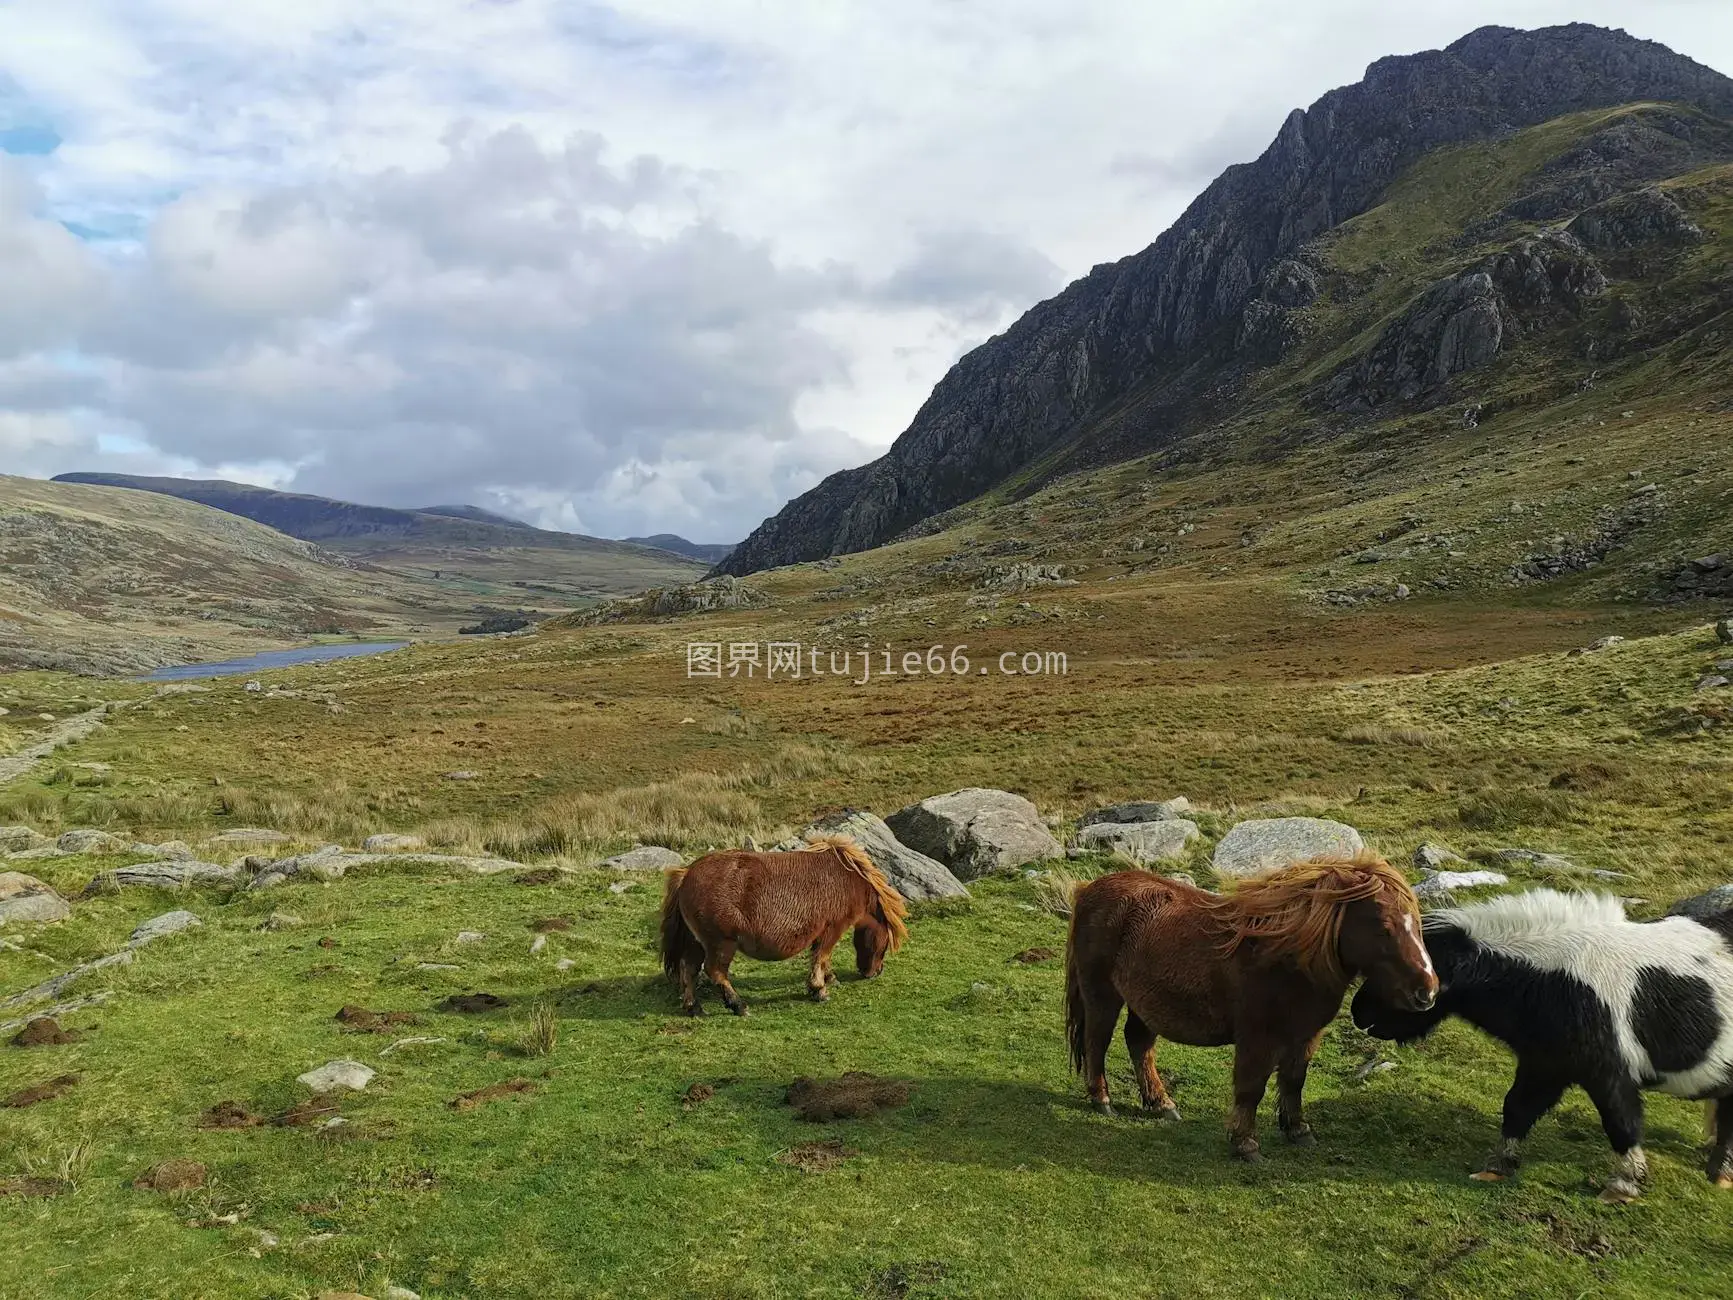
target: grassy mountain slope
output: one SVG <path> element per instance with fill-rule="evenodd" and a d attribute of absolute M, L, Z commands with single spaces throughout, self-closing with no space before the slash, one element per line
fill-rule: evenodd
<path fill-rule="evenodd" d="M 439 507 L 424 511 L 371 506 L 223 481 L 92 473 L 61 474 L 56 481 L 125 487 L 192 500 L 266 524 L 284 533 L 422 580 L 445 584 L 453 593 L 478 599 L 566 605 L 691 579 L 703 570 L 700 564 L 651 547 L 535 528 L 473 507 Z"/>
<path fill-rule="evenodd" d="M 456 616 L 444 591 L 368 568 L 259 524 L 200 505 L 154 494 L 0 476 L 0 664 L 118 672 L 260 649 L 322 636 L 360 634 L 376 636 L 446 630 Z"/>

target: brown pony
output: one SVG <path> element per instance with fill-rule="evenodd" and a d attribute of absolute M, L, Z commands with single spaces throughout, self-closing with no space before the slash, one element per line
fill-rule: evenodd
<path fill-rule="evenodd" d="M 1234 1045 L 1234 1103 L 1228 1132 L 1234 1154 L 1251 1162 L 1260 1159 L 1255 1117 L 1272 1071 L 1278 1073 L 1279 1123 L 1289 1142 L 1308 1146 L 1313 1140 L 1302 1114 L 1302 1093 L 1308 1067 L 1324 1030 L 1357 975 L 1397 1006 L 1431 1007 L 1439 985 L 1421 938 L 1417 901 L 1402 875 L 1379 857 L 1365 853 L 1352 858 L 1320 857 L 1245 880 L 1224 896 L 1138 870 L 1107 875 L 1077 889 L 1067 949 L 1066 1025 L 1074 1068 L 1084 1075 L 1094 1108 L 1111 1115 L 1104 1062 L 1123 1005 L 1129 1009 L 1123 1036 L 1137 1072 L 1143 1107 L 1170 1121 L 1180 1117 L 1154 1065 L 1157 1037 L 1191 1045 Z"/>
<path fill-rule="evenodd" d="M 784 960 L 806 950 L 812 954 L 808 988 L 815 1001 L 829 1000 L 830 954 L 844 932 L 853 927 L 857 967 L 863 979 L 881 974 L 886 953 L 898 950 L 906 936 L 904 901 L 853 840 L 845 835 L 810 838 L 806 850 L 787 852 L 722 851 L 706 855 L 685 868 L 668 871 L 661 921 L 661 947 L 665 974 L 678 980 L 685 1014 L 701 1015 L 695 980 L 700 964 L 736 1016 L 749 1013 L 729 981 L 729 966 L 737 950 L 758 960 Z"/>

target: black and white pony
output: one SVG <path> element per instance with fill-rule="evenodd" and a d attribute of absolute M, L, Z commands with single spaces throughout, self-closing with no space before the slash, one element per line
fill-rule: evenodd
<path fill-rule="evenodd" d="M 1425 917 L 1424 938 L 1441 983 L 1437 1001 L 1428 1011 L 1401 1009 L 1382 1001 L 1368 985 L 1352 1002 L 1353 1022 L 1377 1037 L 1405 1042 L 1424 1037 L 1450 1014 L 1462 1017 L 1507 1044 L 1517 1055 L 1516 1077 L 1504 1100 L 1501 1149 L 1475 1179 L 1501 1180 L 1516 1172 L 1521 1140 L 1572 1084 L 1583 1087 L 1597 1109 L 1619 1164 L 1601 1199 L 1618 1203 L 1636 1198 L 1648 1168 L 1643 1149 L 1643 1089 L 1712 1103 L 1708 1177 L 1719 1187 L 1733 1189 L 1733 911 L 1701 920 L 1676 915 L 1649 922 L 1630 922 L 1617 898 L 1536 890 L 1469 907 L 1435 912 Z"/>

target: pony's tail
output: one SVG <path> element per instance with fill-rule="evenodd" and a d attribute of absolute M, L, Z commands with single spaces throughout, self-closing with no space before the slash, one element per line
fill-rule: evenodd
<path fill-rule="evenodd" d="M 1066 997 L 1065 1012 L 1065 1030 L 1073 1071 L 1079 1074 L 1085 1074 L 1085 999 L 1077 949 L 1078 909 L 1073 905 L 1067 936 L 1065 968 Z"/>
<path fill-rule="evenodd" d="M 696 941 L 696 937 L 687 925 L 678 903 L 678 895 L 686 873 L 686 868 L 674 868 L 665 872 L 665 891 L 660 920 L 660 943 L 664 973 L 670 978 L 677 978 L 683 956 Z"/>

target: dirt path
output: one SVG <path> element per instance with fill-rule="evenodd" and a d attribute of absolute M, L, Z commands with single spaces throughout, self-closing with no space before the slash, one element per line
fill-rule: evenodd
<path fill-rule="evenodd" d="M 36 764 L 63 746 L 84 739 L 99 726 L 116 702 L 107 702 L 90 710 L 59 722 L 43 740 L 21 751 L 0 758 L 0 785 L 5 785 L 31 771 Z"/>

